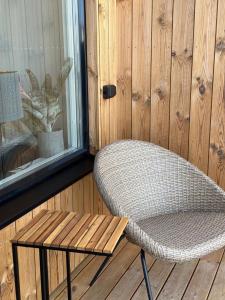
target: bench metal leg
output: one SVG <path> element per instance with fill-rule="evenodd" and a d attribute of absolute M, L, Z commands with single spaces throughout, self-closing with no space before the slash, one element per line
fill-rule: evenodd
<path fill-rule="evenodd" d="M 67 278 L 67 292 L 68 300 L 72 300 L 71 285 L 71 276 L 70 261 L 70 254 L 67 250 L 66 253 L 66 262 Z"/>
<path fill-rule="evenodd" d="M 21 300 L 20 288 L 19 271 L 18 256 L 17 245 L 13 244 L 12 245 L 13 262 L 14 270 L 14 276 L 15 286 L 16 300 Z"/>
<path fill-rule="evenodd" d="M 92 280 L 91 279 L 90 286 L 92 286 L 94 284 L 100 274 L 110 258 L 110 256 L 106 256 L 106 257 L 100 266 Z"/>
<path fill-rule="evenodd" d="M 48 276 L 48 269 L 47 254 L 47 250 L 44 248 L 39 248 L 40 267 L 41 282 L 42 300 L 49 300 L 49 293 Z"/>
<path fill-rule="evenodd" d="M 153 300 L 153 296 L 151 287 L 149 278 L 147 266 L 145 257 L 145 253 L 144 250 L 141 249 L 141 254 L 140 252 L 142 265 L 144 276 L 144 277 L 146 285 L 147 292 L 148 298 L 149 300 Z"/>

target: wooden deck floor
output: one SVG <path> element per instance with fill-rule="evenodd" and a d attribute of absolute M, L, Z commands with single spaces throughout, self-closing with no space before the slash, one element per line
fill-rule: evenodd
<path fill-rule="evenodd" d="M 178 264 L 168 263 L 156 260 L 149 256 L 147 258 L 149 273 L 153 289 L 154 299 L 161 300 L 220 300 L 225 299 L 225 257 L 224 250 L 220 250 L 208 256 L 190 263 Z M 147 299 L 140 258 L 139 254 L 140 250 L 138 247 L 124 240 L 116 250 L 114 255 L 109 262 L 98 279 L 92 287 L 89 287 L 89 283 L 103 259 L 102 257 L 88 256 L 78 267 L 73 273 L 72 282 L 73 299 L 92 300 L 101 300 L 105 299 L 110 300 L 143 300 Z M 51 299 L 62 300 L 66 300 L 67 298 L 65 283 L 62 283 L 57 290 L 52 293 Z"/>

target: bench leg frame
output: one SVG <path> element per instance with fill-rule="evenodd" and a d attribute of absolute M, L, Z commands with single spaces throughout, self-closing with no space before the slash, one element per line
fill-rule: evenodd
<path fill-rule="evenodd" d="M 102 253 L 94 253 L 90 251 L 73 250 L 60 248 L 56 247 L 49 247 L 33 245 L 28 245 L 17 243 L 12 243 L 13 260 L 14 268 L 15 284 L 16 300 L 21 300 L 20 286 L 19 271 L 18 257 L 17 248 L 19 247 L 32 248 L 39 249 L 40 269 L 41 280 L 41 284 L 42 300 L 49 300 L 49 292 L 48 273 L 48 269 L 47 250 L 52 250 L 66 252 L 66 258 L 67 280 L 67 288 L 68 300 L 72 300 L 71 282 L 70 253 L 80 253 L 106 257 L 103 262 L 97 271 L 90 283 L 91 287 L 97 279 L 112 255 L 112 253 L 108 254 Z M 124 238 L 123 234 L 117 243 L 115 248 L 119 245 L 120 241 Z"/>
<path fill-rule="evenodd" d="M 21 300 L 20 285 L 19 274 L 19 270 L 18 255 L 17 246 L 16 244 L 12 244 L 13 263 L 14 268 L 15 290 L 16 298 L 17 300 Z"/>

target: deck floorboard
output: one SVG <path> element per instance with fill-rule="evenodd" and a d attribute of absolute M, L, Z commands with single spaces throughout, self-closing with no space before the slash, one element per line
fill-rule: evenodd
<path fill-rule="evenodd" d="M 147 262 L 149 274 L 153 289 L 154 299 L 159 300 L 218 300 L 225 299 L 225 255 L 224 250 L 220 250 L 198 260 L 181 264 L 175 264 L 156 260 L 147 254 Z M 93 286 L 89 287 L 89 283 L 96 271 L 103 258 L 101 257 L 87 257 L 85 262 L 84 260 L 72 277 L 72 292 L 73 300 L 106 300 L 147 300 L 147 298 L 139 254 L 140 249 L 136 246 L 128 242 L 123 241 L 116 250 L 114 255 L 106 266 Z M 51 300 L 67 300 L 66 283 L 63 284 L 51 294 Z"/>

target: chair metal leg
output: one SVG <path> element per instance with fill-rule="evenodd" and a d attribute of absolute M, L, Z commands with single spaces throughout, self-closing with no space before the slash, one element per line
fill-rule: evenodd
<path fill-rule="evenodd" d="M 19 271 L 18 256 L 17 245 L 13 244 L 12 245 L 13 262 L 14 270 L 14 276 L 15 286 L 16 300 L 21 300 L 20 288 Z"/>
<path fill-rule="evenodd" d="M 148 273 L 147 265 L 146 263 L 145 254 L 144 250 L 141 249 L 141 254 L 140 252 L 142 265 L 144 275 L 144 279 L 145 279 L 146 286 L 148 297 L 149 300 L 153 300 L 153 296 L 151 287 L 149 278 Z"/>
<path fill-rule="evenodd" d="M 67 278 L 67 292 L 68 300 L 72 300 L 71 285 L 71 276 L 70 261 L 70 254 L 67 250 L 66 253 L 66 262 Z"/>
<path fill-rule="evenodd" d="M 42 300 L 49 300 L 49 294 L 48 277 L 48 269 L 47 254 L 47 250 L 44 248 L 40 248 L 39 250 L 40 266 L 41 282 Z"/>
<path fill-rule="evenodd" d="M 110 256 L 106 256 L 106 257 L 100 266 L 92 280 L 91 279 L 90 286 L 92 286 L 94 284 L 100 274 L 110 258 Z"/>

